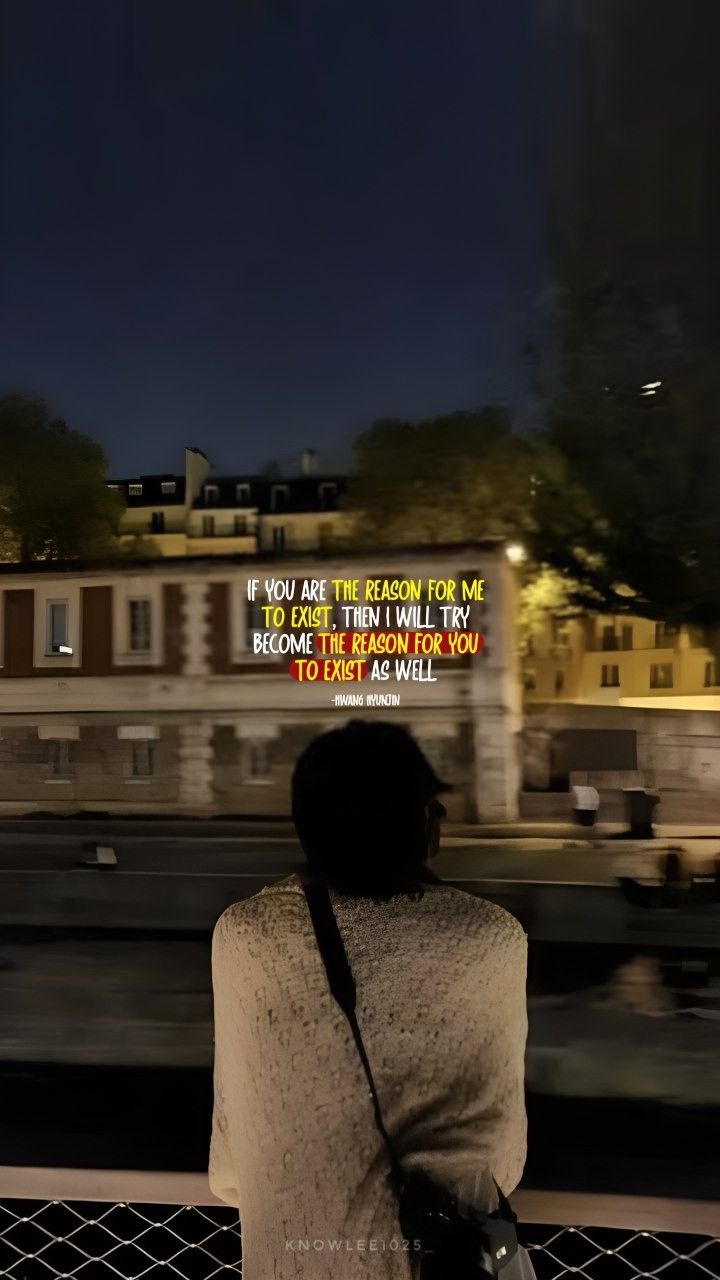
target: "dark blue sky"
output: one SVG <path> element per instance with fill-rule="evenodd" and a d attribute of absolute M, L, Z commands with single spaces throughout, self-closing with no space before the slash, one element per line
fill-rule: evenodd
<path fill-rule="evenodd" d="M 100 439 L 116 473 L 176 469 L 184 443 L 202 446 L 221 470 L 246 470 L 309 445 L 334 454 L 347 450 L 354 432 L 380 415 L 421 416 L 496 400 L 523 403 L 527 371 L 519 355 L 544 269 L 543 225 L 532 139 L 530 0 L 286 0 L 134 0 L 3 0 L 1 27 L 0 388 L 41 390 L 68 421 Z"/>

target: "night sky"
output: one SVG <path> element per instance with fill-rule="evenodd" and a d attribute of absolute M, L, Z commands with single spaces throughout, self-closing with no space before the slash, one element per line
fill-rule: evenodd
<path fill-rule="evenodd" d="M 220 471 L 245 471 L 314 445 L 330 463 L 346 460 L 354 433 L 380 415 L 415 417 L 497 401 L 525 405 L 527 370 L 520 353 L 544 274 L 544 236 L 532 135 L 530 0 L 286 0 L 4 0 L 1 11 L 0 390 L 39 390 L 69 422 L 101 440 L 115 475 L 180 469 L 183 444 L 202 446 Z"/>

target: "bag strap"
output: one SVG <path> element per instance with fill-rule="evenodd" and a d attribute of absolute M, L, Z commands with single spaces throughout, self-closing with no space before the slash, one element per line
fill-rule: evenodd
<path fill-rule="evenodd" d="M 393 1143 L 384 1125 L 379 1101 L 370 1065 L 356 1016 L 356 986 L 343 941 L 332 906 L 328 885 L 322 881 L 304 882 L 303 888 L 319 949 L 325 968 L 331 993 L 345 1014 L 351 1029 L 367 1082 L 377 1128 L 387 1148 L 391 1166 L 391 1178 L 398 1194 L 406 1178 Z M 493 1177 L 502 1218 L 516 1223 L 517 1219 L 507 1199 Z"/>
<path fill-rule="evenodd" d="M 397 1188 L 402 1184 L 403 1172 L 392 1141 L 385 1127 L 374 1080 L 355 1012 L 356 1002 L 356 986 L 331 902 L 327 885 L 321 882 L 304 883 L 303 887 L 318 946 L 325 968 L 331 993 L 348 1020 L 366 1079 L 377 1128 L 386 1146 L 390 1160 L 392 1178 Z"/>

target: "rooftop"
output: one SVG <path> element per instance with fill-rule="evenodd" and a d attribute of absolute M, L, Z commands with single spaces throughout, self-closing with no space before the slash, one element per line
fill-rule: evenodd
<path fill-rule="evenodd" d="M 283 511 L 300 513 L 336 509 L 338 499 L 347 489 L 346 477 L 334 475 L 316 475 L 299 478 L 280 478 L 252 475 L 238 475 L 223 477 L 209 477 L 203 484 L 198 497 L 193 504 L 194 509 L 208 510 L 222 508 L 250 508 L 263 514 Z"/>
<path fill-rule="evenodd" d="M 0 562 L 0 577 L 35 576 L 62 574 L 75 575 L 116 572 L 136 575 L 145 571 L 166 573 L 170 576 L 199 569 L 221 571 L 229 566 L 242 567 L 268 565 L 276 574 L 279 567 L 307 566 L 320 562 L 343 564 L 348 561 L 373 562 L 386 569 L 404 560 L 420 559 L 424 561 L 457 557 L 460 567 L 467 567 L 474 555 L 498 553 L 505 544 L 502 538 L 479 541 L 381 548 L 334 547 L 325 552 L 317 550 L 278 555 L 266 552 L 256 554 L 196 555 L 141 557 L 125 557 L 120 554 L 100 560 Z"/>
<path fill-rule="evenodd" d="M 336 509 L 338 499 L 347 489 L 346 476 L 331 474 L 290 477 L 240 474 L 231 476 L 209 476 L 203 482 L 192 508 L 204 510 L 229 509 L 250 509 L 265 513 L 283 511 L 300 513 Z M 186 481 L 184 476 L 167 474 L 141 475 L 109 481 L 109 487 L 123 492 L 128 509 L 185 504 Z"/>
<path fill-rule="evenodd" d="M 119 479 L 108 482 L 108 488 L 123 490 L 128 508 L 175 505 L 183 505 L 185 501 L 185 490 L 186 482 L 184 476 L 168 473 L 155 475 L 141 475 L 124 479 Z"/>

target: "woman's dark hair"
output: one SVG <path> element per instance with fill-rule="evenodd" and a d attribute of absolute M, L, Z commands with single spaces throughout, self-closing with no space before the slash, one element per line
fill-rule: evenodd
<path fill-rule="evenodd" d="M 426 805 L 441 791 L 451 789 L 439 779 L 412 736 L 399 727 L 387 722 L 357 721 L 313 739 L 297 761 L 292 780 L 292 814 L 311 874 L 323 878 L 341 893 L 387 899 L 397 893 L 422 893 L 422 881 L 435 879 L 424 865 L 428 853 Z"/>

